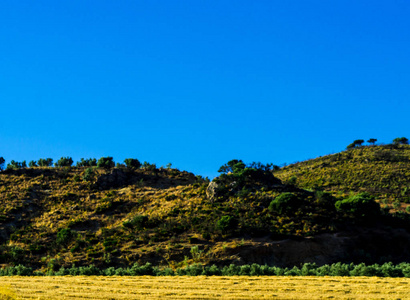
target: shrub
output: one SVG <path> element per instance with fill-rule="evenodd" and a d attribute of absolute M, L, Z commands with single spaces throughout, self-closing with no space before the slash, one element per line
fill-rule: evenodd
<path fill-rule="evenodd" d="M 53 159 L 51 158 L 47 158 L 43 159 L 41 157 L 38 161 L 38 166 L 43 167 L 48 167 L 52 166 L 53 162 Z"/>
<path fill-rule="evenodd" d="M 97 167 L 102 168 L 109 169 L 114 167 L 115 166 L 115 162 L 113 161 L 113 157 L 102 157 L 98 160 L 97 165 Z"/>
<path fill-rule="evenodd" d="M 73 159 L 70 157 L 61 157 L 55 164 L 56 167 L 70 167 L 73 163 Z"/>
<path fill-rule="evenodd" d="M 270 212 L 275 212 L 279 213 L 279 214 L 292 212 L 296 210 L 302 205 L 303 201 L 300 197 L 294 194 L 289 192 L 286 192 L 281 194 L 271 201 L 271 202 L 268 208 Z"/>
<path fill-rule="evenodd" d="M 150 171 L 155 171 L 156 169 L 156 164 L 150 164 L 149 162 L 145 161 L 144 162 L 141 167 L 145 170 Z"/>
<path fill-rule="evenodd" d="M 138 159 L 128 158 L 124 160 L 125 165 L 129 168 L 136 169 L 140 168 L 141 166 L 141 164 L 139 160 Z"/>
<path fill-rule="evenodd" d="M 57 236 L 56 243 L 59 245 L 65 245 L 69 243 L 74 236 L 75 238 L 75 232 L 73 231 L 69 228 L 63 228 L 58 231 Z"/>
<path fill-rule="evenodd" d="M 222 231 L 222 233 L 226 233 L 229 231 L 233 230 L 237 227 L 238 223 L 236 219 L 232 216 L 222 216 L 221 219 L 218 220 L 216 225 L 218 229 Z"/>
<path fill-rule="evenodd" d="M 93 169 L 91 168 L 87 168 L 84 172 L 84 173 L 82 177 L 83 180 L 86 181 L 92 181 L 94 179 L 95 173 Z"/>
<path fill-rule="evenodd" d="M 33 167 L 37 167 L 37 162 L 33 160 L 32 159 L 29 163 L 29 167 L 32 168 Z"/>
<path fill-rule="evenodd" d="M 380 206 L 376 201 L 375 203 L 374 197 L 369 194 L 365 192 L 348 198 L 343 200 L 336 201 L 335 206 L 338 211 L 346 213 L 351 214 L 356 217 L 368 217 L 375 216 L 380 214 Z"/>
<path fill-rule="evenodd" d="M 141 230 L 148 226 L 149 221 L 148 216 L 142 215 L 138 215 L 136 216 L 130 220 L 124 222 L 123 225 L 124 227 L 132 229 L 132 228 L 136 228 L 137 230 Z"/>

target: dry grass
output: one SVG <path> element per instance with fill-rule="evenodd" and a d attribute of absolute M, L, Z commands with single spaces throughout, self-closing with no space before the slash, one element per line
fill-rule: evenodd
<path fill-rule="evenodd" d="M 197 277 L 152 277 L 148 276 L 134 277 L 71 277 L 0 277 L 0 286 L 7 288 L 0 289 L 0 299 L 160 299 L 263 299 L 321 299 L 325 298 L 346 299 L 410 299 L 410 278 L 347 277 L 269 277 L 265 276 L 257 277 L 207 277 L 203 276 Z M 10 297 L 2 297 L 2 293 L 9 293 Z M 17 297 L 14 296 L 13 291 L 16 293 Z"/>

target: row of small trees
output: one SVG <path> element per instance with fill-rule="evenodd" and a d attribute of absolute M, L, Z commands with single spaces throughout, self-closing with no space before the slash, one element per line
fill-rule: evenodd
<path fill-rule="evenodd" d="M 76 167 L 95 167 L 109 169 L 115 167 L 115 163 L 112 157 L 101 157 L 100 159 L 92 158 L 87 159 L 81 158 L 81 160 L 76 163 Z M 32 160 L 27 164 L 25 160 L 21 162 L 11 160 L 11 162 L 7 165 L 6 169 L 18 169 L 27 168 L 27 166 L 31 168 L 36 167 L 53 167 L 53 158 L 41 158 L 37 161 Z M 117 163 L 117 166 L 125 166 L 132 169 L 138 169 L 141 167 L 152 168 L 152 166 L 157 167 L 145 161 L 142 165 L 139 160 L 134 158 L 128 158 L 124 160 L 124 164 Z M 72 157 L 61 157 L 58 161 L 54 163 L 54 167 L 71 167 L 74 162 Z M 0 170 L 3 170 L 5 165 L 5 159 L 2 157 L 0 157 Z"/>
<path fill-rule="evenodd" d="M 363 139 L 359 139 L 354 141 L 350 144 L 347 147 L 348 150 L 351 149 L 358 147 L 361 147 L 365 141 Z M 398 137 L 393 140 L 393 144 L 396 145 L 404 144 L 403 145 L 409 144 L 409 140 L 407 138 L 403 137 Z M 375 145 L 375 144 L 377 141 L 378 140 L 374 138 L 370 138 L 370 139 L 366 141 L 371 145 Z"/>

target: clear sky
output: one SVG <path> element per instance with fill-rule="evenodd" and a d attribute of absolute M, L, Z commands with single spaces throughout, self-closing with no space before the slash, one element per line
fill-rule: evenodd
<path fill-rule="evenodd" d="M 63 156 L 71 156 L 76 161 L 82 158 L 112 156 L 117 163 L 129 157 L 162 165 L 172 163 L 174 167 L 212 178 L 220 166 L 233 158 L 277 164 L 290 163 L 341 151 L 355 139 L 377 138 L 381 143 L 388 143 L 397 137 L 410 137 L 410 0 L 380 1 L 267 0 L 263 1 L 217 0 L 173 1 L 37 0 L 3 0 L 0 4 L 0 154 L 9 162 L 51 157 L 55 160 Z"/>

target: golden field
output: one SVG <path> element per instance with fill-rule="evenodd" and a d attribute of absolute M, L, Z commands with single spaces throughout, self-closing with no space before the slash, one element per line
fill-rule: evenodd
<path fill-rule="evenodd" d="M 204 276 L 190 277 L 186 276 L 166 277 L 154 277 L 148 276 L 128 277 L 69 276 L 47 277 L 27 277 L 13 276 L 13 277 L 0 277 L 0 299 L 161 299 L 275 299 L 322 299 L 326 298 L 343 299 L 410 299 L 410 278 L 351 277 L 275 277 L 269 276 L 251 277 L 243 276 L 221 277 L 208 277 Z"/>

